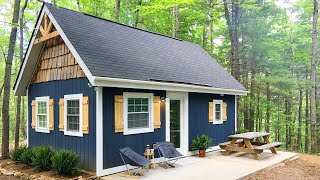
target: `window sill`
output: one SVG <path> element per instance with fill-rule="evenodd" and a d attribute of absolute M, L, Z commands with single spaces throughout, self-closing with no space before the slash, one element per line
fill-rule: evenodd
<path fill-rule="evenodd" d="M 127 130 L 129 129 L 125 130 L 124 131 L 123 135 L 130 135 L 137 134 L 150 133 L 154 132 L 154 129 L 152 128 L 146 128 L 142 129 L 135 129 Z"/>
<path fill-rule="evenodd" d="M 223 121 L 217 121 L 212 123 L 215 125 L 218 124 L 223 124 Z"/>
<path fill-rule="evenodd" d="M 36 132 L 45 133 L 50 133 L 49 129 L 42 129 L 36 128 L 35 130 Z"/>
<path fill-rule="evenodd" d="M 64 134 L 64 135 L 69 136 L 82 137 L 83 137 L 83 133 L 81 132 L 76 132 L 66 131 L 65 129 Z"/>

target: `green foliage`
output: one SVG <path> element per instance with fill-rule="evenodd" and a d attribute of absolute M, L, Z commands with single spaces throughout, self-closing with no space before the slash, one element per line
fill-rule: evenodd
<path fill-rule="evenodd" d="M 55 152 L 53 148 L 49 146 L 38 146 L 40 147 L 35 147 L 32 149 L 34 157 L 33 155 L 33 157 L 31 165 L 37 169 L 40 170 L 50 170 L 52 165 L 52 163 L 51 158 L 54 156 Z"/>
<path fill-rule="evenodd" d="M 62 149 L 55 153 L 55 155 L 51 158 L 52 164 L 52 169 L 60 174 L 65 175 L 73 175 L 78 173 L 79 171 L 77 166 L 79 162 L 79 156 L 74 153 L 74 152 L 67 150 Z"/>
<path fill-rule="evenodd" d="M 239 134 L 249 132 L 248 130 L 243 127 L 239 128 L 236 132 L 235 130 L 235 134 Z"/>
<path fill-rule="evenodd" d="M 21 162 L 21 158 L 23 153 L 28 149 L 27 147 L 23 146 L 24 147 L 19 147 L 14 150 L 10 152 L 10 156 L 12 160 L 19 162 Z"/>
<path fill-rule="evenodd" d="M 201 136 L 197 135 L 192 141 L 191 146 L 191 150 L 205 150 L 212 146 L 212 139 L 206 135 L 202 134 Z"/>
<path fill-rule="evenodd" d="M 24 152 L 22 154 L 20 159 L 21 163 L 28 165 L 31 165 L 32 161 L 34 158 L 33 150 L 30 148 L 26 148 Z"/>

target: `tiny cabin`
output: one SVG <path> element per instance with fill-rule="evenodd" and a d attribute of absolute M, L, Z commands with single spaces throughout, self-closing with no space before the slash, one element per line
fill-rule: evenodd
<path fill-rule="evenodd" d="M 72 150 L 80 156 L 82 167 L 96 172 L 97 176 L 107 175 L 125 170 L 119 155 L 119 149 L 128 146 L 138 153 L 143 154 L 146 144 L 153 144 L 160 141 L 170 141 L 185 156 L 192 155 L 190 148 L 192 139 L 201 134 L 205 134 L 212 138 L 214 146 L 210 150 L 216 149 L 219 143 L 227 140 L 228 136 L 236 131 L 236 95 L 246 95 L 246 89 L 197 44 L 155 33 L 63 8 L 58 8 L 51 4 L 44 2 L 26 52 L 25 57 L 14 86 L 15 95 L 26 96 L 28 101 L 27 142 L 29 147 L 44 145 L 49 145 L 56 149 L 62 148 Z"/>

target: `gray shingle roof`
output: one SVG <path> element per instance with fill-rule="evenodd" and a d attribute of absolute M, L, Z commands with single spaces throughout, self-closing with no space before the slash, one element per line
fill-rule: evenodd
<path fill-rule="evenodd" d="M 59 25 L 86 65 L 93 76 L 138 80 L 151 81 L 175 82 L 189 84 L 194 84 L 216 88 L 239 90 L 246 90 L 243 86 L 204 51 L 199 45 L 143 30 L 95 17 L 82 13 L 62 8 L 56 8 L 55 6 L 45 3 Z"/>

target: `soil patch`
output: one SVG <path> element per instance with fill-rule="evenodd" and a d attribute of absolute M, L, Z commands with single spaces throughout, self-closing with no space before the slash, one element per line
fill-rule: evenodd
<path fill-rule="evenodd" d="M 283 180 L 319 180 L 320 178 L 320 156 L 314 155 L 299 154 L 299 158 L 285 162 L 275 167 L 259 171 L 247 177 L 243 178 L 240 179 L 242 180 L 258 180 L 262 179 Z"/>
<path fill-rule="evenodd" d="M 3 168 L 10 171 L 17 171 L 22 173 L 25 174 L 37 176 L 43 176 L 60 179 L 62 180 L 66 179 L 70 179 L 75 178 L 81 176 L 85 179 L 94 176 L 88 173 L 82 172 L 79 174 L 75 176 L 62 176 L 53 171 L 39 171 L 35 169 L 30 166 L 24 165 L 26 164 L 17 163 L 9 159 L 4 159 L 6 160 L 0 160 L 1 168 Z M 6 178 L 9 180 L 14 179 L 18 179 L 12 176 L 8 176 L 0 175 L 0 179 L 4 179 Z"/>

